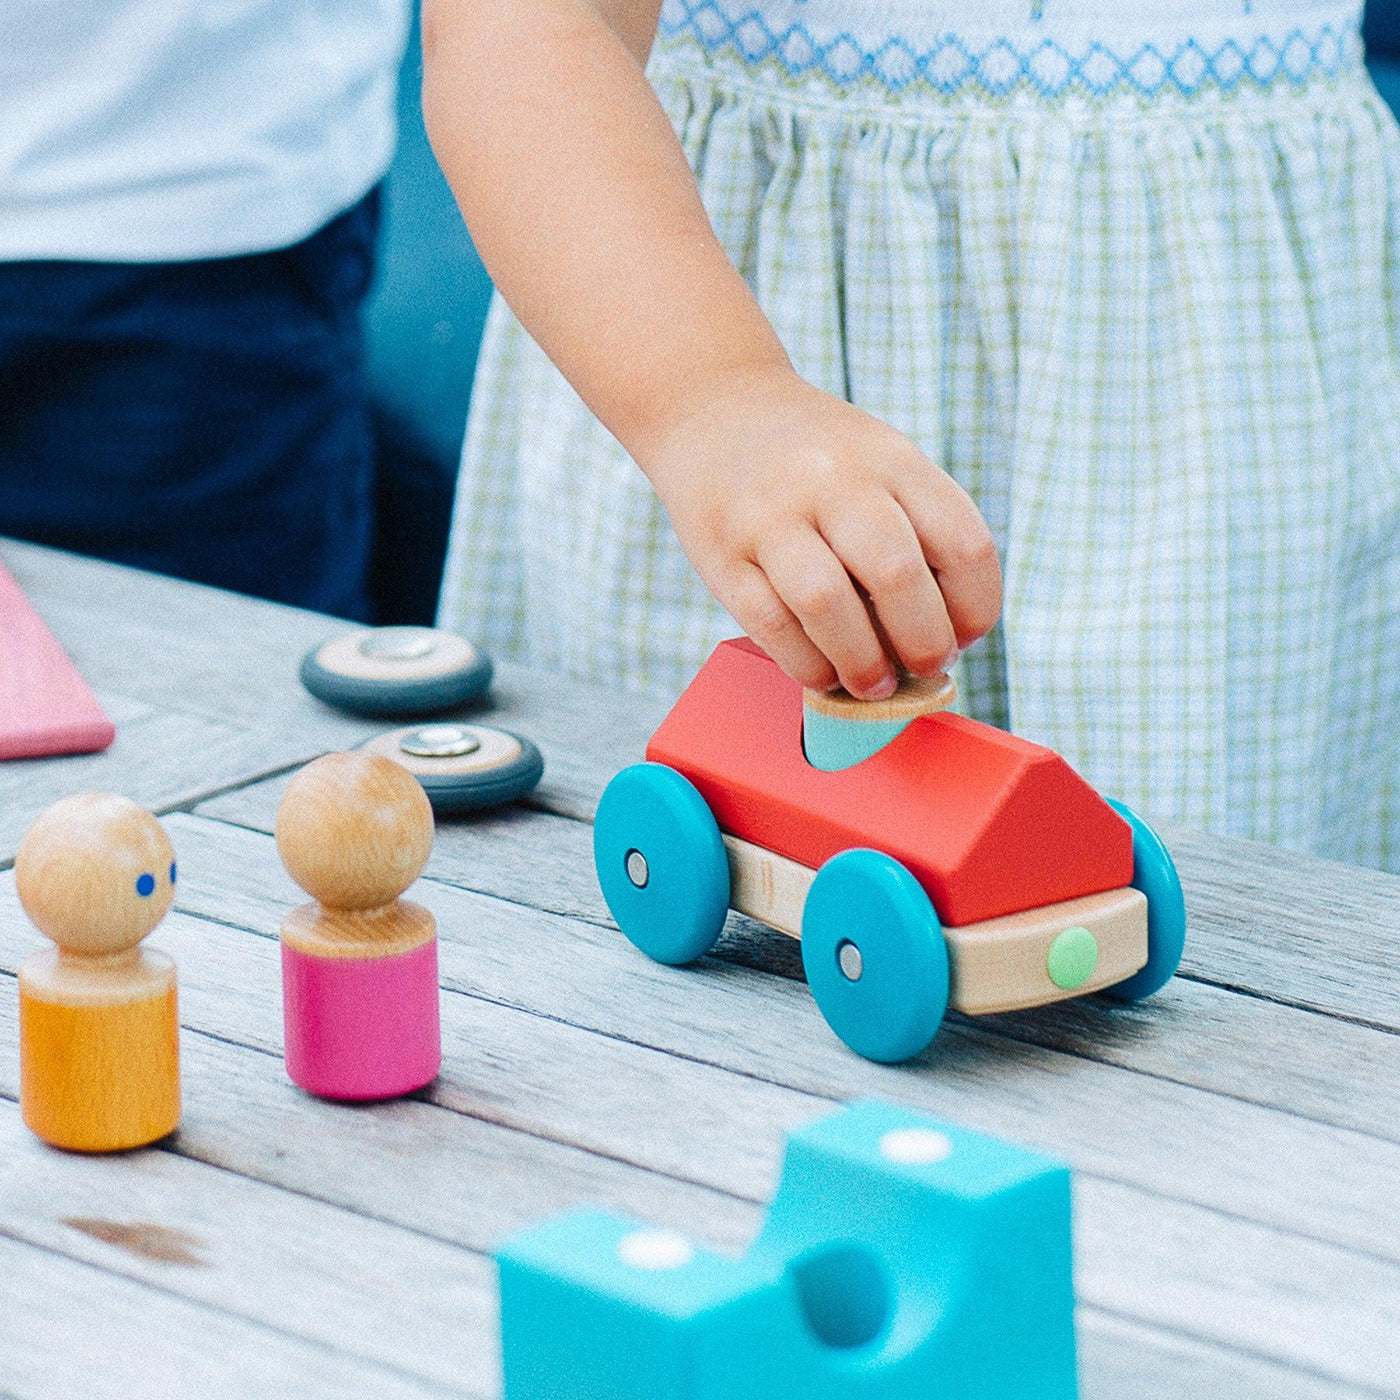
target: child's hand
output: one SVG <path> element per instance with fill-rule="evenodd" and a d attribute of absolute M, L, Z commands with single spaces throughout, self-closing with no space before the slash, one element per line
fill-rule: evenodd
<path fill-rule="evenodd" d="M 714 234 L 680 145 L 642 70 L 658 7 L 653 0 L 433 0 L 424 4 L 425 112 L 435 148 L 494 281 L 532 336 L 653 481 L 691 561 L 717 598 L 792 677 L 816 689 L 839 682 L 855 695 L 882 699 L 897 683 L 862 596 L 866 594 L 898 660 L 917 675 L 936 675 L 962 646 L 987 632 L 1000 612 L 1000 574 L 989 532 L 966 493 L 898 432 L 799 379 L 777 336 Z"/>
<path fill-rule="evenodd" d="M 748 376 L 680 421 L 642 461 L 689 557 L 710 590 L 743 628 L 796 680 L 818 690 L 839 684 L 863 699 L 887 699 L 897 680 L 861 597 L 866 594 L 900 662 L 915 675 L 934 676 L 951 664 L 958 650 L 990 630 L 1001 611 L 1001 575 L 990 532 L 967 493 L 901 434 L 849 404 L 811 387 L 786 368 Z"/>

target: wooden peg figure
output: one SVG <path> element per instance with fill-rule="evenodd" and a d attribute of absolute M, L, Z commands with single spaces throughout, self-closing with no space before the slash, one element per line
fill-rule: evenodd
<path fill-rule="evenodd" d="M 176 867 L 171 844 L 156 818 L 133 802 L 111 794 L 88 793 L 61 800 L 39 815 L 26 835 L 15 860 L 17 893 L 30 919 L 56 945 L 33 954 L 19 970 L 21 1105 L 24 1121 L 37 1136 L 58 1147 L 95 1153 L 133 1148 L 158 1140 L 176 1129 L 180 1115 L 176 973 L 170 957 L 139 945 L 166 913 L 172 901 Z"/>
<path fill-rule="evenodd" d="M 315 1095 L 338 1100 L 373 1100 L 405 1094 L 432 1081 L 441 1066 L 436 928 L 431 912 L 399 897 L 426 866 L 434 834 L 432 811 L 423 788 L 405 768 L 388 758 L 358 752 L 328 754 L 305 767 L 291 782 L 279 806 L 275 826 L 278 849 L 289 874 L 316 901 L 293 909 L 282 925 L 285 1061 L 291 1080 Z"/>

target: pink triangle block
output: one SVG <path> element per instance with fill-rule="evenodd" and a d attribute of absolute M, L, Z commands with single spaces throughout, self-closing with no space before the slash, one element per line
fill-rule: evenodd
<path fill-rule="evenodd" d="M 108 748 L 115 738 L 115 728 L 90 689 L 4 566 L 0 563 L 0 760 L 93 752 Z"/>

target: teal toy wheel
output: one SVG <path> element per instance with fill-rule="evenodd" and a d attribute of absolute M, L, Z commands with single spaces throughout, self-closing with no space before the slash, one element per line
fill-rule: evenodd
<path fill-rule="evenodd" d="M 598 881 L 609 909 L 627 939 L 654 960 L 669 964 L 688 963 L 708 952 L 720 935 L 727 913 L 730 889 L 728 858 L 715 819 L 701 795 L 682 774 L 664 765 L 647 762 L 624 769 L 611 780 L 600 801 L 594 826 L 594 855 Z"/>
<path fill-rule="evenodd" d="M 874 850 L 857 848 L 842 852 L 828 860 L 817 873 L 803 908 L 801 946 L 805 973 L 815 1001 L 831 1029 L 850 1048 L 867 1059 L 891 1064 L 919 1054 L 934 1038 L 946 1009 L 949 987 L 948 954 L 939 919 L 925 891 L 911 873 L 895 859 Z"/>
<path fill-rule="evenodd" d="M 1111 805 L 1132 827 L 1134 864 L 1132 886 L 1146 895 L 1148 906 L 1148 959 L 1144 967 L 1125 980 L 1104 989 L 1107 995 L 1126 1001 L 1142 1000 L 1160 990 L 1176 972 L 1184 950 L 1186 934 L 1186 912 L 1181 884 L 1173 862 L 1163 842 L 1153 829 L 1125 805 L 1109 798 Z"/>

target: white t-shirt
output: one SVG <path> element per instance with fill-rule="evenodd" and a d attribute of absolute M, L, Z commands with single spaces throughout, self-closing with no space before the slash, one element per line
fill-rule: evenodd
<path fill-rule="evenodd" d="M 0 0 L 0 259 L 86 259 L 106 261 L 173 261 L 269 250 L 297 242 L 360 198 L 385 172 L 395 143 L 395 83 L 406 37 L 410 0 Z"/>

